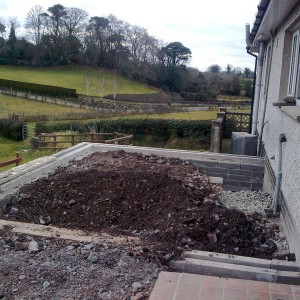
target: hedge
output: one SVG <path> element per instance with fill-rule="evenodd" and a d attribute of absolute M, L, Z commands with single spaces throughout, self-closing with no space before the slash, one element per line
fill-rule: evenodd
<path fill-rule="evenodd" d="M 26 82 L 16 81 L 4 79 L 0 79 L 0 87 L 12 88 L 21 91 L 48 95 L 55 96 L 68 97 L 72 97 L 77 98 L 76 89 L 72 89 L 55 86 L 39 84 Z"/>
<path fill-rule="evenodd" d="M 0 119 L 0 135 L 3 137 L 13 140 L 23 140 L 22 127 L 24 124 L 23 122 L 19 121 L 8 120 L 4 119 Z"/>
<path fill-rule="evenodd" d="M 120 132 L 134 135 L 134 139 L 140 140 L 145 138 L 147 136 L 152 136 L 156 138 L 156 140 L 167 141 L 169 138 L 174 137 L 186 139 L 193 139 L 200 143 L 208 145 L 210 141 L 211 129 L 211 121 L 185 120 L 172 120 L 150 119 L 116 119 L 114 120 L 104 120 L 81 123 L 82 122 L 46 123 L 36 123 L 36 134 L 43 133 L 47 133 L 72 130 L 80 132 L 88 132 L 90 128 L 96 126 L 98 132 Z"/>

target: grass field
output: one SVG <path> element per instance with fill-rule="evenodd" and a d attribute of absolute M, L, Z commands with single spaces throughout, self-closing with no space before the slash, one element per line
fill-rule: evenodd
<path fill-rule="evenodd" d="M 51 104 L 37 101 L 14 97 L 0 94 L 0 108 L 8 108 L 11 113 L 22 114 L 35 114 L 44 115 L 42 114 L 49 115 L 53 115 L 71 113 L 78 113 L 87 112 L 88 110 L 77 108 L 64 106 L 55 104 Z"/>
<path fill-rule="evenodd" d="M 186 120 L 211 120 L 216 119 L 216 116 L 217 112 L 215 111 L 195 111 L 191 112 L 180 112 L 164 114 L 160 114 L 142 115 L 125 116 L 121 118 L 138 118 L 143 119 L 147 118 L 164 119 Z M 232 110 L 235 112 L 249 113 L 251 111 L 249 110 Z"/>
<path fill-rule="evenodd" d="M 30 150 L 30 146 L 28 141 L 14 141 L 1 137 L 0 138 L 0 162 L 6 161 L 7 160 L 14 159 L 16 156 L 16 152 L 20 152 L 20 156 L 22 157 L 22 160 L 20 164 L 23 164 L 30 161 L 40 157 L 46 156 L 51 154 L 55 152 L 53 151 L 40 151 L 36 150 L 34 151 Z M 8 166 L 0 168 L 0 172 L 7 170 L 15 166 L 14 164 Z"/>
<path fill-rule="evenodd" d="M 84 68 L 79 66 L 65 66 L 45 67 L 41 68 L 35 67 L 0 66 L 0 78 L 42 84 L 64 87 L 76 89 L 78 94 L 86 94 L 85 83 L 84 85 L 85 78 L 84 74 L 85 74 Z M 144 85 L 117 75 L 118 88 L 116 92 L 124 94 L 141 94 L 156 93 L 156 91 Z M 94 68 L 89 71 L 91 82 L 89 95 L 97 96 L 101 96 L 98 87 L 100 70 Z M 108 71 L 101 70 L 101 73 L 104 78 L 104 95 L 113 93 L 113 74 Z"/>

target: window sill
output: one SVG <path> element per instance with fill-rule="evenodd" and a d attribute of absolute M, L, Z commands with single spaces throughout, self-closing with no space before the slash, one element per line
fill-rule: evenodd
<path fill-rule="evenodd" d="M 281 110 L 294 119 L 298 122 L 300 123 L 300 106 L 296 106 L 294 105 L 293 107 L 289 106 L 285 106 L 281 108 Z"/>
<path fill-rule="evenodd" d="M 283 106 L 285 107 L 288 106 L 296 106 L 296 104 L 294 103 L 278 102 L 273 102 L 272 105 L 280 108 Z"/>

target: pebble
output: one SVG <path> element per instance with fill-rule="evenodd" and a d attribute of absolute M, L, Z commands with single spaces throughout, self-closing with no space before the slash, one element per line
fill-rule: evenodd
<path fill-rule="evenodd" d="M 96 256 L 94 253 L 92 253 L 88 256 L 87 260 L 92 263 L 96 263 L 98 260 L 97 254 Z"/>
<path fill-rule="evenodd" d="M 94 248 L 95 248 L 96 244 L 95 246 L 95 243 L 91 243 L 86 245 L 81 249 L 84 250 L 90 250 Z"/>
<path fill-rule="evenodd" d="M 135 290 L 139 290 L 143 288 L 143 284 L 139 282 L 133 282 L 132 284 L 132 288 Z"/>
<path fill-rule="evenodd" d="M 44 289 L 45 288 L 48 288 L 51 284 L 49 281 L 45 281 L 43 284 Z"/>
<path fill-rule="evenodd" d="M 21 251 L 26 249 L 26 247 L 24 243 L 17 241 L 15 241 L 14 246 L 16 251 Z"/>
<path fill-rule="evenodd" d="M 132 296 L 131 299 L 132 300 L 140 300 L 145 299 L 145 297 L 144 293 L 140 292 L 138 293 L 137 294 Z"/>
<path fill-rule="evenodd" d="M 76 200 L 72 199 L 67 203 L 71 206 L 74 205 L 78 202 Z"/>
<path fill-rule="evenodd" d="M 17 214 L 18 210 L 18 208 L 14 207 L 12 207 L 10 211 L 10 214 Z"/>
<path fill-rule="evenodd" d="M 207 236 L 208 240 L 212 243 L 217 243 L 217 237 L 216 233 L 211 233 L 211 232 L 207 234 Z"/>
<path fill-rule="evenodd" d="M 39 216 L 39 223 L 42 225 L 49 225 L 51 222 L 51 218 L 50 216 L 42 217 L 44 216 Z"/>
<path fill-rule="evenodd" d="M 28 248 L 28 252 L 31 253 L 35 253 L 39 251 L 39 246 L 37 242 L 33 240 L 29 243 Z"/>

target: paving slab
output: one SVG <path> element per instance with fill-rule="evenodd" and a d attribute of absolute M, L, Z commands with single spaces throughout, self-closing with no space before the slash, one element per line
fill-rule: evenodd
<path fill-rule="evenodd" d="M 150 296 L 150 300 L 266 300 L 300 300 L 300 286 L 296 285 L 282 284 L 257 281 L 200 275 L 172 272 L 161 272 L 157 280 L 153 290 Z"/>

